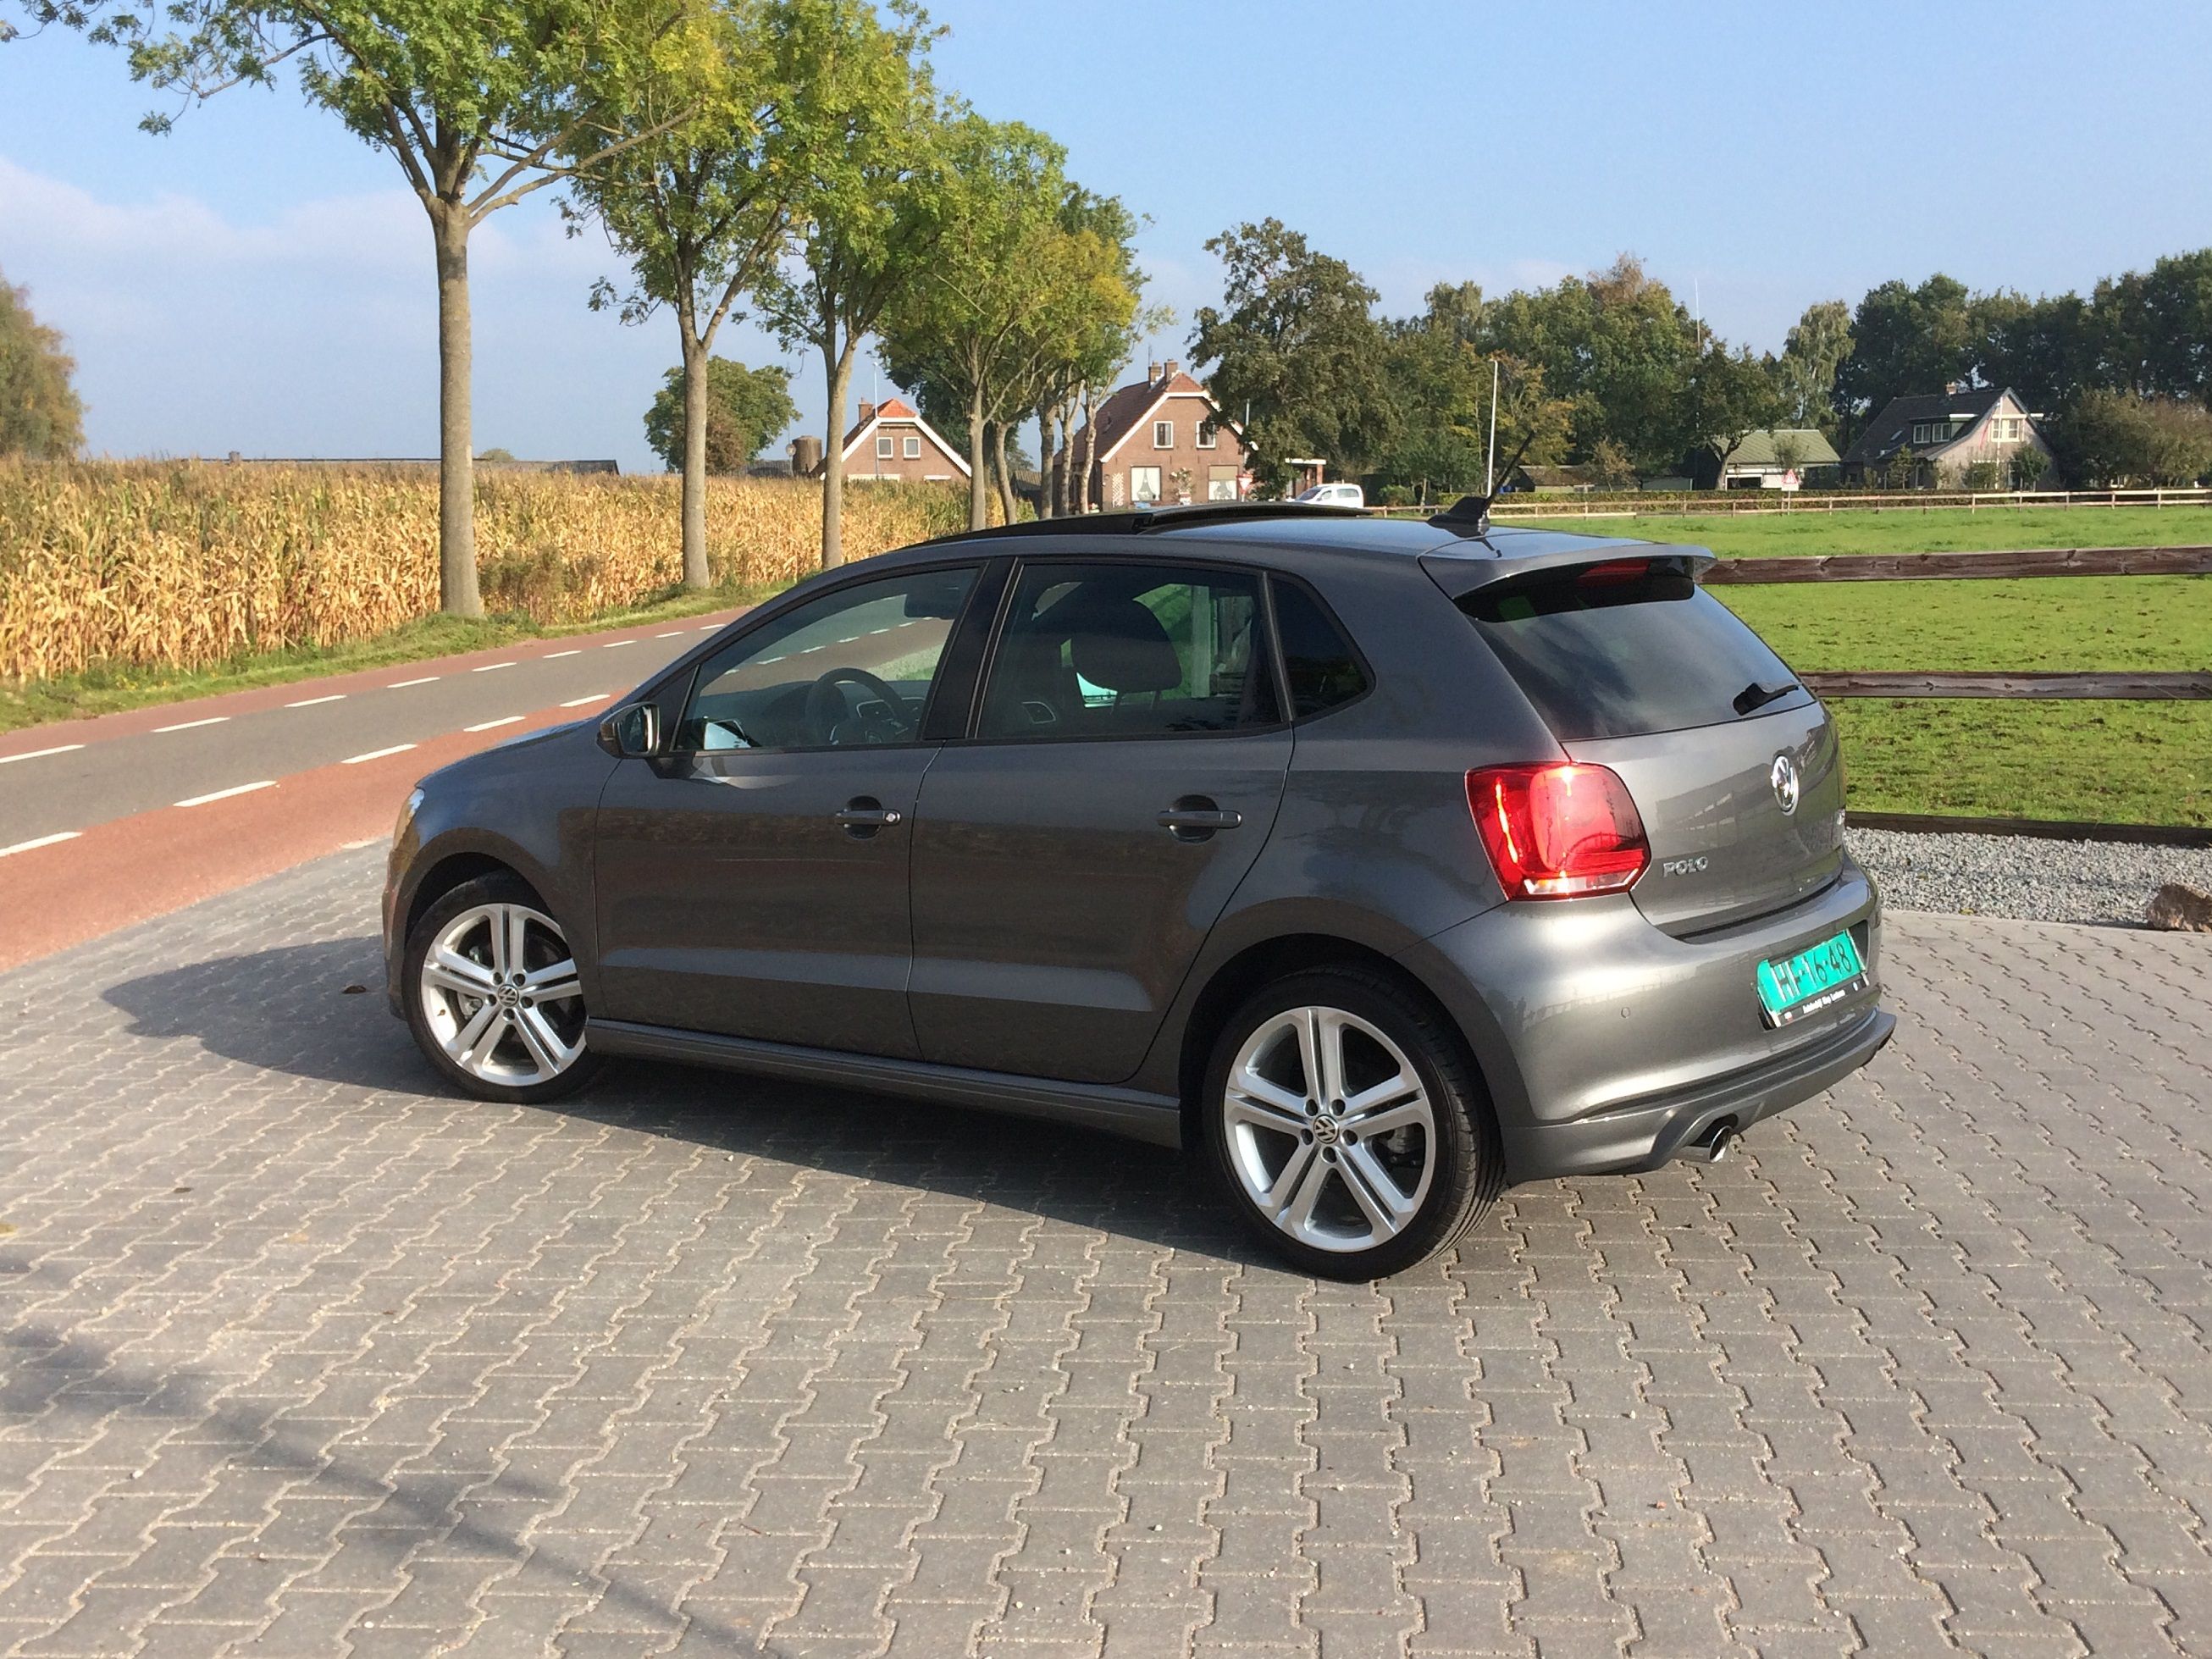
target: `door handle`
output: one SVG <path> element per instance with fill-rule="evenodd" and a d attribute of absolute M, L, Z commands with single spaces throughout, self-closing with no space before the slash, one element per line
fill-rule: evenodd
<path fill-rule="evenodd" d="M 887 808 L 872 797 L 859 797 L 848 803 L 846 806 L 834 815 L 834 821 L 857 838 L 867 838 L 881 829 L 898 824 L 902 820 L 902 814 L 896 809 Z"/>
<path fill-rule="evenodd" d="M 1218 808 L 1213 799 L 1198 795 L 1179 799 L 1172 806 L 1157 814 L 1156 822 L 1182 841 L 1196 842 L 1206 840 L 1218 831 L 1239 827 L 1243 820 L 1240 812 Z"/>

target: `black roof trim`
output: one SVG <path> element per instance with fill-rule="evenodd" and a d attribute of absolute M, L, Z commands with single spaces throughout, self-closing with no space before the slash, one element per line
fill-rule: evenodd
<path fill-rule="evenodd" d="M 915 545 L 1003 539 L 1052 534 L 1117 535 L 1137 534 L 1218 523 L 1279 518 L 1331 518 L 1366 520 L 1371 516 L 1363 508 L 1289 501 L 1247 501 L 1198 503 L 1107 514 L 1085 514 L 949 533 Z"/>

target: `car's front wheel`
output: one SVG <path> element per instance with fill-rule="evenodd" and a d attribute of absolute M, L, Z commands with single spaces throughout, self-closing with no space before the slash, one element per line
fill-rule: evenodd
<path fill-rule="evenodd" d="M 404 969 L 404 993 L 410 1027 L 426 1057 L 460 1088 L 482 1098 L 513 1102 L 538 1102 L 564 1096 L 586 1083 L 599 1063 L 586 1047 L 584 1000 L 577 969 L 563 932 L 535 893 L 518 878 L 499 873 L 464 883 L 433 902 L 410 932 Z"/>
<path fill-rule="evenodd" d="M 1216 1045 L 1202 1102 L 1208 1142 L 1232 1205 L 1259 1235 L 1304 1270 L 1327 1277 L 1364 1280 L 1401 1271 L 1449 1246 L 1478 1218 L 1498 1190 L 1501 1164 L 1485 1097 L 1442 1017 L 1389 979 L 1357 967 L 1316 969 L 1280 980 L 1249 1000 L 1227 1023 Z"/>

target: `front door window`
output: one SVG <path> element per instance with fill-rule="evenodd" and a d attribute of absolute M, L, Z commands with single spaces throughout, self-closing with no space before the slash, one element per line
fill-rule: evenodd
<path fill-rule="evenodd" d="M 678 751 L 806 749 L 913 742 L 919 735 L 921 716 L 951 632 L 977 573 L 972 567 L 888 578 L 838 589 L 746 635 L 701 668 L 673 745 Z"/>

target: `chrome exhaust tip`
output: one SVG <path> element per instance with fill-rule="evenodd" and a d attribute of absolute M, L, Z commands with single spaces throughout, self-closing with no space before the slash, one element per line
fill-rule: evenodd
<path fill-rule="evenodd" d="M 1734 1123 L 1725 1120 L 1708 1130 L 1698 1141 L 1685 1144 L 1681 1150 L 1681 1156 L 1717 1164 L 1724 1162 L 1729 1155 L 1738 1137 Z"/>

